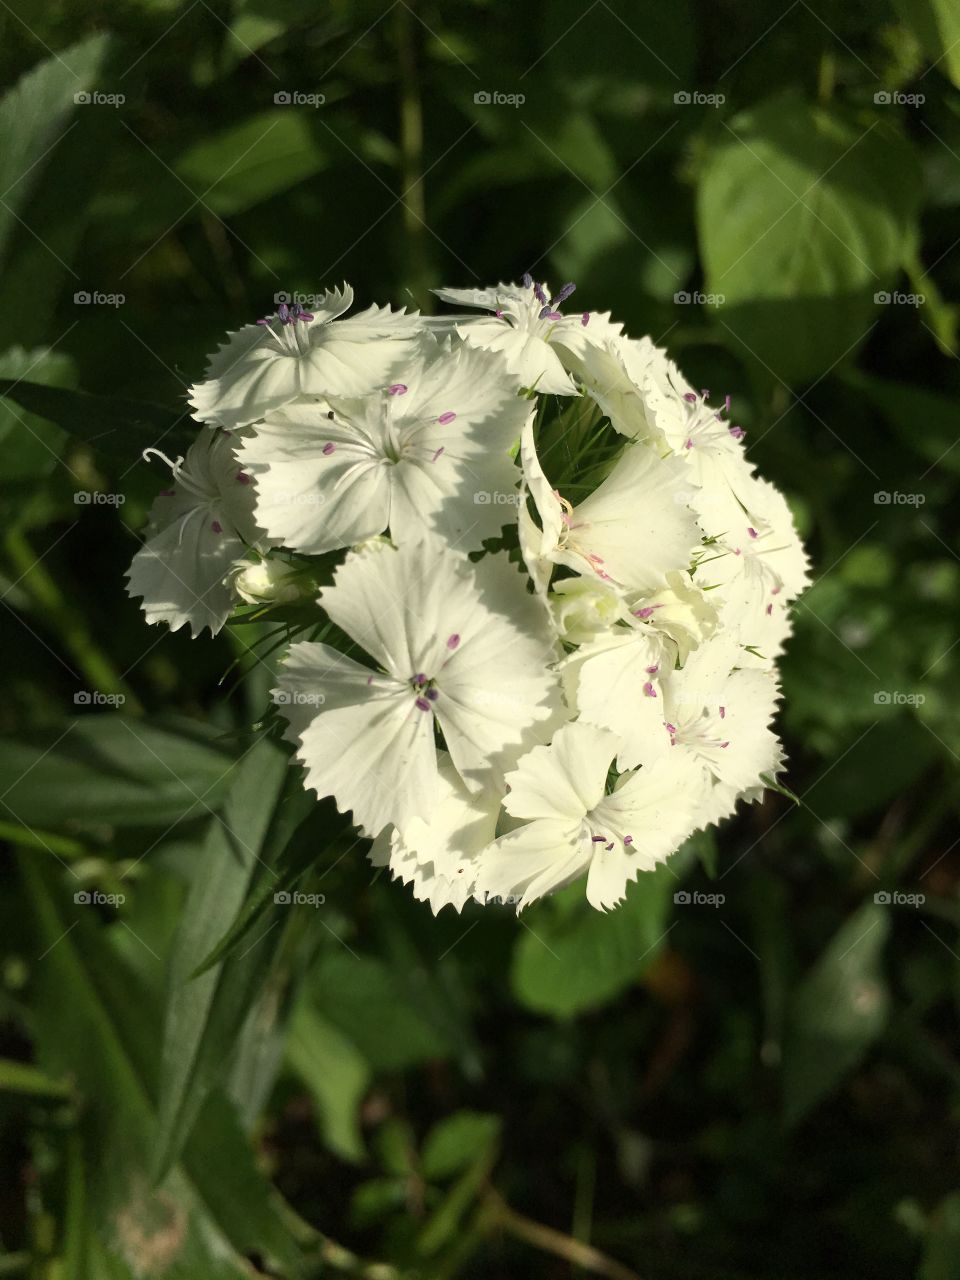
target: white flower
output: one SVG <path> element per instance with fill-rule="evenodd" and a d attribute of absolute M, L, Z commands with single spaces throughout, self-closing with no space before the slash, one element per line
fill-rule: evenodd
<path fill-rule="evenodd" d="M 658 427 L 643 392 L 652 369 L 665 370 L 668 363 L 665 353 L 648 336 L 638 340 L 620 336 L 584 348 L 580 359 L 576 361 L 576 371 L 587 395 L 595 401 L 617 431 L 631 439 L 645 440 L 658 446 L 665 446 L 664 434 Z"/>
<path fill-rule="evenodd" d="M 694 829 L 698 797 L 703 785 L 700 768 L 692 761 L 678 757 L 661 761 L 651 768 L 623 775 L 613 793 L 605 795 L 607 774 L 619 744 L 614 733 L 576 721 L 559 729 L 550 745 L 534 748 L 506 778 L 510 789 L 503 805 L 513 817 L 527 820 L 525 824 L 501 837 L 481 857 L 476 892 L 503 897 L 521 894 L 520 908 L 587 872 L 586 898 L 596 907 L 604 910 L 622 900 L 628 883 L 669 856 Z"/>
<path fill-rule="evenodd" d="M 608 631 L 627 616 L 627 605 L 621 591 L 611 583 L 596 577 L 577 576 L 559 580 L 553 584 L 549 597 L 549 603 L 558 635 L 565 642 L 578 645 L 587 643 Z"/>
<path fill-rule="evenodd" d="M 349 555 L 320 601 L 334 623 L 379 663 L 379 673 L 324 644 L 304 642 L 292 645 L 275 698 L 280 705 L 295 703 L 298 728 L 303 700 L 314 699 L 315 713 L 301 732 L 298 757 L 307 768 L 306 783 L 321 795 L 333 795 L 341 811 L 352 809 L 355 821 L 375 837 L 390 822 L 408 839 L 411 819 L 429 819 L 439 796 L 434 726 L 439 726 L 456 770 L 470 791 L 499 786 L 502 775 L 532 743 L 547 737 L 559 712 L 558 680 L 551 670 L 553 643 L 541 611 L 503 552 L 474 564 L 450 549 L 431 541 Z"/>
<path fill-rule="evenodd" d="M 761 788 L 763 775 L 773 776 L 782 765 L 781 747 L 770 727 L 779 693 L 774 671 L 743 668 L 740 649 L 730 636 L 722 636 L 705 643 L 692 654 L 683 668 L 666 674 L 662 680 L 662 730 L 631 743 L 631 751 L 622 753 L 621 765 L 649 765 L 665 758 L 686 757 L 702 766 L 715 785 L 704 794 L 700 823 L 714 822 L 732 810 L 737 798 Z"/>
<path fill-rule="evenodd" d="M 376 866 L 388 866 L 394 877 L 412 885 L 415 899 L 429 902 L 435 915 L 446 905 L 452 905 L 458 913 L 474 891 L 478 856 L 494 839 L 501 796 L 499 790 L 487 789 L 472 793 L 464 786 L 448 755 L 442 751 L 438 755 L 438 798 L 428 820 L 413 818 L 407 825 L 405 839 L 395 827 L 386 827 L 375 840 L 368 856 Z"/>
<path fill-rule="evenodd" d="M 702 642 L 716 632 L 718 625 L 718 611 L 709 595 L 692 584 L 688 574 L 675 571 L 666 574 L 666 585 L 656 591 L 635 596 L 631 601 L 629 610 L 631 617 L 639 628 L 661 632 L 672 640 L 676 647 L 677 660 L 682 667 L 688 654 Z"/>
<path fill-rule="evenodd" d="M 394 371 L 408 356 L 412 341 L 421 328 L 418 316 L 375 306 L 348 319 L 338 319 L 353 303 L 353 288 L 345 284 L 342 290 L 329 290 L 311 312 L 296 304 L 281 303 L 275 315 L 229 334 L 226 342 L 209 359 L 205 381 L 191 387 L 188 398 L 198 421 L 233 428 L 245 426 L 301 395 L 360 396 L 390 383 Z"/>
<path fill-rule="evenodd" d="M 248 604 L 291 603 L 303 597 L 299 573 L 295 568 L 282 559 L 262 558 L 254 562 L 246 558 L 237 562 L 228 576 L 234 590 L 241 600 Z"/>
<path fill-rule="evenodd" d="M 390 389 L 361 399 L 300 400 L 269 414 L 244 443 L 241 456 L 257 482 L 257 519 L 271 534 L 290 547 L 315 555 L 360 541 L 389 529 L 398 542 L 427 531 L 470 551 L 515 519 L 519 473 L 510 453 L 530 412 L 500 354 L 461 346 L 455 348 L 422 338 Z"/>
<path fill-rule="evenodd" d="M 145 455 L 158 454 L 173 470 L 173 488 L 160 494 L 152 508 L 145 543 L 134 557 L 127 575 L 129 595 L 142 598 L 147 622 L 166 622 L 173 631 L 188 623 L 194 638 L 206 627 L 214 634 L 220 631 L 236 599 L 227 577 L 235 561 L 251 546 L 266 546 L 269 540 L 254 522 L 254 491 L 235 454 L 235 441 L 228 432 L 202 432 L 183 457 L 171 462 L 156 450 L 147 450 Z"/>
<path fill-rule="evenodd" d="M 542 521 L 539 535 L 530 517 L 521 515 L 520 542 L 531 575 L 539 586 L 549 580 L 550 562 L 563 564 L 583 574 L 592 574 L 629 591 L 656 590 L 665 584 L 668 572 L 688 568 L 695 551 L 700 549 L 701 534 L 694 516 L 686 505 L 685 470 L 682 460 L 674 457 L 660 458 L 652 448 L 640 443 L 628 443 L 605 479 L 588 497 L 574 507 L 551 488 L 536 457 L 531 422 L 526 424 L 520 441 L 525 480 Z"/>
<path fill-rule="evenodd" d="M 573 395 L 578 390 L 564 367 L 564 357 L 573 363 L 586 346 L 619 334 L 621 326 L 611 323 L 609 316 L 587 313 L 571 316 L 563 316 L 558 309 L 574 291 L 574 284 L 564 285 L 551 299 L 547 285 L 534 282 L 528 274 L 521 285 L 502 283 L 492 289 L 439 289 L 434 291 L 443 301 L 493 312 L 493 317 L 461 318 L 457 328 L 464 341 L 472 345 L 504 352 L 511 370 L 523 386 L 545 394 Z"/>

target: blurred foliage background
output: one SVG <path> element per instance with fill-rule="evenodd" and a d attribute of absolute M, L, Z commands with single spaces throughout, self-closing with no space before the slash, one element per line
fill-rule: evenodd
<path fill-rule="evenodd" d="M 957 760 L 958 482 L 957 294 L 960 283 L 960 10 L 955 0 L 654 3 L 650 0 L 350 0 L 119 0 L 113 5 L 5 0 L 0 7 L 0 401 L 4 695 L 0 707 L 0 813 L 5 891 L 0 902 L 0 1274 L 55 1280 L 336 1275 L 454 1277 L 601 1275 L 666 1280 L 960 1277 Z M 515 280 L 525 269 L 578 284 L 577 300 L 658 339 L 716 397 L 729 392 L 757 465 L 790 495 L 817 569 L 784 668 L 783 728 L 797 804 L 776 793 L 638 884 L 616 914 L 593 914 L 575 889 L 523 915 L 472 908 L 439 918 L 373 870 L 333 809 L 305 798 L 278 745 L 256 730 L 271 682 L 269 638 L 239 625 L 212 642 L 147 629 L 122 580 L 161 474 L 138 459 L 143 445 L 184 433 L 184 391 L 225 331 L 271 311 L 277 290 L 315 291 L 349 278 L 361 300 L 429 305 L 430 286 Z"/>

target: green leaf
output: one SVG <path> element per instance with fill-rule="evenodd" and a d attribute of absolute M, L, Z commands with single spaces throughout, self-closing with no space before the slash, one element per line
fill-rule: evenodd
<path fill-rule="evenodd" d="M 146 447 L 160 447 L 173 454 L 184 451 L 195 438 L 198 428 L 186 411 L 145 402 L 89 395 L 83 392 L 10 379 L 0 379 L 0 398 L 9 397 L 29 412 L 56 424 L 100 453 L 109 461 L 123 465 L 136 461 Z"/>
<path fill-rule="evenodd" d="M 173 1165 L 213 1084 L 225 1076 L 243 1021 L 266 974 L 264 956 L 256 946 L 208 970 L 200 978 L 191 976 L 210 948 L 210 943 L 238 913 L 257 865 L 261 863 L 287 770 L 286 755 L 263 739 L 240 761 L 222 814 L 212 822 L 171 950 L 163 1041 L 156 1169 L 160 1177 Z"/>
<path fill-rule="evenodd" d="M 881 966 L 883 948 L 889 932 L 889 915 L 883 907 L 869 901 L 846 921 L 793 993 L 784 1048 L 783 1077 L 784 1114 L 788 1124 L 797 1124 L 856 1067 L 885 1026 L 889 997 Z"/>
<path fill-rule="evenodd" d="M 327 161 L 326 153 L 319 146 L 309 121 L 312 109 L 306 106 L 286 105 L 250 118 L 194 145 L 174 162 L 173 168 L 190 189 L 203 194 L 203 203 L 222 217 L 235 215 L 279 194 L 323 169 Z"/>
<path fill-rule="evenodd" d="M 915 250 L 920 183 L 916 162 L 910 146 L 885 123 L 864 121 L 833 109 L 782 96 L 738 115 L 717 136 L 700 179 L 697 207 L 698 232 L 706 273 L 706 291 L 724 297 L 716 321 L 736 352 L 767 367 L 774 377 L 788 384 L 823 372 L 860 342 L 883 313 L 873 296 L 887 287 Z"/>
<path fill-rule="evenodd" d="M 249 1276 L 243 1257 L 254 1249 L 298 1274 L 298 1251 L 285 1230 L 232 1110 L 221 1095 L 212 1096 L 181 1161 L 158 1188 L 150 1185 L 149 1158 L 157 1127 L 155 1098 L 159 1016 L 157 990 L 133 974 L 110 943 L 109 932 L 90 909 L 73 905 L 73 883 L 65 884 L 59 870 L 25 857 L 21 864 L 22 881 L 36 921 L 38 949 L 44 948 L 36 966 L 35 1032 L 38 1064 L 51 1075 L 70 1074 L 84 1102 L 81 1131 L 86 1204 L 80 1207 L 90 1235 L 69 1247 L 75 1260 L 87 1252 L 86 1269 L 77 1276 L 127 1277 L 129 1267 L 142 1276 L 145 1258 L 169 1280 Z"/>
<path fill-rule="evenodd" d="M 952 82 L 956 87 L 960 87 L 960 10 L 954 0 L 894 0 L 894 4 L 904 22 L 913 32 L 925 52 Z"/>
<path fill-rule="evenodd" d="M 70 1096 L 70 1087 L 66 1082 L 53 1078 L 32 1064 L 0 1058 L 0 1092 L 11 1092 L 29 1094 L 40 1097 L 65 1098 Z"/>
<path fill-rule="evenodd" d="M 287 1064 L 309 1090 L 316 1108 L 318 1124 L 326 1147 L 343 1159 L 356 1163 L 364 1160 L 366 1152 L 359 1124 L 359 1108 L 372 1079 L 372 1073 L 366 1059 L 344 1034 L 318 1014 L 307 998 L 299 1001 L 291 1020 L 286 1047 Z"/>
<path fill-rule="evenodd" d="M 442 1181 L 459 1172 L 473 1161 L 479 1152 L 488 1150 L 497 1142 L 502 1124 L 500 1116 L 462 1109 L 434 1126 L 426 1138 L 421 1155 L 421 1167 L 424 1177 L 433 1181 Z"/>
<path fill-rule="evenodd" d="M 0 209 L 0 263 L 4 258 L 8 241 L 43 169 L 49 163 L 57 141 L 68 127 L 67 118 L 75 109 L 75 95 L 93 87 L 108 45 L 107 37 L 95 36 L 67 48 L 41 62 L 23 77 L 0 101 L 0 189 L 4 194 Z"/>
<path fill-rule="evenodd" d="M 83 716 L 35 736 L 31 742 L 0 740 L 0 790 L 5 789 L 6 816 L 23 824 L 54 829 L 172 823 L 207 815 L 216 808 L 228 787 L 234 758 L 215 744 L 212 734 L 193 724 L 169 727 L 105 712 Z"/>
<path fill-rule="evenodd" d="M 856 370 L 849 370 L 843 380 L 866 397 L 893 428 L 902 443 L 924 459 L 953 472 L 960 472 L 960 407 L 955 396 L 947 396 L 930 389 L 868 375 Z"/>
<path fill-rule="evenodd" d="M 16 407 L 10 397 L 0 400 L 0 443 L 4 444 L 6 463 L 3 479 L 4 487 L 15 481 L 33 480 L 49 474 L 57 464 L 63 441 L 62 432 L 48 422 Z M 0 378 L 5 381 L 16 380 L 30 375 L 33 380 L 39 379 L 43 385 L 65 386 L 73 377 L 73 362 L 69 357 L 46 348 L 26 350 L 22 347 L 12 347 L 0 356 Z"/>
<path fill-rule="evenodd" d="M 529 1009 L 563 1019 L 608 1002 L 630 985 L 650 962 L 666 933 L 671 896 L 678 883 L 676 869 L 662 866 L 628 887 L 626 901 L 608 913 L 597 911 L 586 902 L 582 882 L 568 887 L 554 898 L 536 905 L 521 916 L 521 934 L 514 953 L 511 980 L 515 995 Z"/>

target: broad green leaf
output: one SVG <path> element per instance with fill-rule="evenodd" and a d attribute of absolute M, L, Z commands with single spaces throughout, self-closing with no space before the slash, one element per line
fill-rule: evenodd
<path fill-rule="evenodd" d="M 73 1256 L 89 1251 L 84 1275 L 127 1276 L 119 1258 L 140 1274 L 148 1257 L 155 1272 L 182 1280 L 201 1276 L 238 1278 L 250 1274 L 242 1257 L 253 1249 L 297 1273 L 298 1253 L 280 1220 L 231 1109 L 221 1095 L 212 1096 L 179 1165 L 155 1188 L 149 1180 L 149 1159 L 156 1131 L 155 1097 L 159 1022 L 156 983 L 149 987 L 127 969 L 93 910 L 73 903 L 72 888 L 57 869 L 24 858 L 21 875 L 37 925 L 37 941 L 35 1029 L 38 1065 L 53 1075 L 70 1073 L 83 1100 L 82 1125 L 86 1204 L 84 1215 L 91 1233 L 83 1247 L 71 1242 Z M 101 1255 L 113 1261 L 99 1266 Z"/>
<path fill-rule="evenodd" d="M 424 1177 L 429 1180 L 442 1181 L 459 1172 L 473 1161 L 479 1152 L 489 1149 L 498 1139 L 502 1123 L 500 1116 L 462 1109 L 434 1126 L 425 1140 L 421 1154 L 421 1166 Z"/>
<path fill-rule="evenodd" d="M 223 811 L 212 822 L 171 949 L 161 1071 L 160 1121 L 157 1139 L 157 1172 L 161 1177 L 175 1161 L 212 1086 L 224 1078 L 244 1020 L 266 975 L 265 955 L 255 946 L 193 978 L 194 971 L 210 949 L 211 942 L 239 912 L 256 867 L 263 859 L 287 770 L 286 755 L 266 740 L 259 741 L 239 763 Z"/>
<path fill-rule="evenodd" d="M 666 935 L 671 896 L 678 883 L 676 869 L 662 866 L 628 887 L 626 901 L 608 913 L 598 912 L 585 901 L 583 882 L 572 885 L 560 894 L 523 913 L 510 977 L 515 996 L 530 1010 L 565 1019 L 610 1001 L 632 983 L 651 961 L 660 942 Z"/>
<path fill-rule="evenodd" d="M 139 458 L 145 448 L 159 447 L 174 455 L 189 446 L 199 429 L 185 410 L 144 402 L 97 396 L 78 391 L 4 378 L 0 380 L 0 399 L 8 397 L 30 413 L 56 424 L 103 455 L 106 460 L 120 464 L 129 464 Z"/>
<path fill-rule="evenodd" d="M 960 10 L 954 0 L 894 0 L 894 4 L 902 19 L 913 32 L 922 47 L 932 61 L 952 82 L 956 87 L 960 87 Z"/>
<path fill-rule="evenodd" d="M 318 1014 L 307 998 L 299 1001 L 291 1021 L 286 1047 L 286 1058 L 289 1068 L 296 1074 L 311 1093 L 317 1113 L 317 1120 L 326 1148 L 346 1160 L 359 1164 L 366 1154 L 359 1123 L 359 1108 L 372 1079 L 372 1072 L 366 1059 L 344 1034 Z"/>
<path fill-rule="evenodd" d="M 407 993 L 401 976 L 394 973 L 389 965 L 372 956 L 360 956 L 339 948 L 321 957 L 310 979 L 310 987 L 316 1009 L 348 1037 L 376 1071 L 394 1071 L 434 1058 L 449 1058 L 458 1047 L 452 1038 L 421 1013 Z"/>
<path fill-rule="evenodd" d="M 785 1118 L 790 1125 L 799 1122 L 857 1066 L 884 1027 L 890 998 L 881 966 L 883 948 L 890 930 L 888 909 L 869 901 L 845 921 L 816 963 L 794 991 L 788 1016 L 783 1063 L 783 1101 Z"/>
<path fill-rule="evenodd" d="M 196 725 L 164 726 L 110 712 L 79 717 L 35 737 L 31 743 L 0 739 L 0 789 L 5 790 L 6 817 L 24 824 L 55 829 L 112 826 L 133 826 L 176 822 L 208 815 L 217 807 L 230 783 L 234 757 L 217 746 L 212 735 Z"/>
<path fill-rule="evenodd" d="M 48 57 L 29 72 L 0 100 L 0 190 L 4 194 L 0 206 L 0 262 L 4 256 L 8 239 L 17 224 L 17 217 L 26 206 L 33 189 L 60 138 L 69 127 L 69 117 L 76 108 L 75 95 L 93 88 L 109 42 L 105 36 L 94 36 Z"/>
<path fill-rule="evenodd" d="M 697 208 L 698 232 L 706 273 L 706 291 L 723 297 L 716 324 L 736 353 L 765 365 L 776 379 L 789 383 L 824 372 L 863 339 L 883 313 L 873 296 L 889 288 L 915 249 L 920 182 L 912 149 L 886 122 L 871 121 L 783 96 L 735 116 L 728 126 L 718 129 L 699 182 Z"/>
<path fill-rule="evenodd" d="M 326 153 L 317 140 L 320 128 L 311 126 L 310 118 L 314 111 L 322 111 L 323 107 L 298 106 L 291 103 L 248 119 L 194 145 L 174 162 L 173 168 L 190 189 L 203 199 L 204 204 L 223 217 L 235 215 L 277 195 L 320 171 L 327 163 Z"/>

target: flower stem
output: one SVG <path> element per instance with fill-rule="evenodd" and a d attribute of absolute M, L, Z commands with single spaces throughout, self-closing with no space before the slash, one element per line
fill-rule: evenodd
<path fill-rule="evenodd" d="M 425 237 L 427 230 L 422 168 L 423 152 L 423 117 L 414 41 L 413 18 L 408 4 L 399 4 L 394 12 L 399 66 L 400 105 L 400 130 L 402 201 L 407 254 L 406 274 L 417 306 L 422 307 L 428 303 L 429 264 Z"/>

